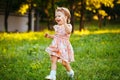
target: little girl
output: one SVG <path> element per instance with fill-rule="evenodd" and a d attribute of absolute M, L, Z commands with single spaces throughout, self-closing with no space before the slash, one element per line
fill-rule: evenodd
<path fill-rule="evenodd" d="M 74 54 L 73 49 L 69 40 L 70 35 L 72 30 L 72 25 L 70 24 L 70 20 L 71 16 L 69 10 L 66 8 L 62 7 L 58 7 L 55 12 L 55 20 L 57 23 L 58 24 L 53 26 L 53 27 L 55 31 L 55 34 L 53 35 L 47 34 L 46 32 L 45 37 L 48 38 L 52 38 L 53 40 L 49 47 L 46 48 L 46 52 L 48 52 L 50 56 L 51 60 L 51 70 L 49 75 L 45 77 L 47 78 L 45 79 L 56 80 L 56 72 L 57 64 L 56 66 L 57 61 L 61 62 L 66 69 L 67 71 L 68 76 L 72 78 L 73 78 L 74 74 L 74 72 L 71 67 L 70 64 L 70 62 L 74 61 Z"/>

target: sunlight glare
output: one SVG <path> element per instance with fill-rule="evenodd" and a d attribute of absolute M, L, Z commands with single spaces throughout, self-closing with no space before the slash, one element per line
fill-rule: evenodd
<path fill-rule="evenodd" d="M 93 31 L 85 30 L 79 31 L 75 31 L 74 34 L 81 35 L 87 35 L 94 34 L 98 34 L 111 33 L 120 33 L 120 29 L 116 30 L 109 30 L 105 29 L 107 30 L 103 30 Z"/>

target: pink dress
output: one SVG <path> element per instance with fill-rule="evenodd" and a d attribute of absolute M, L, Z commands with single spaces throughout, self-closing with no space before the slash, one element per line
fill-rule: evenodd
<path fill-rule="evenodd" d="M 61 63 L 62 60 L 67 62 L 71 62 L 74 61 L 74 54 L 73 49 L 69 40 L 70 34 L 67 34 L 64 27 L 62 26 L 56 25 L 53 27 L 55 31 L 55 34 L 52 42 L 49 47 L 46 48 L 46 52 L 50 53 L 49 54 L 49 55 L 53 55 L 58 57 L 58 61 L 60 61 Z M 70 26 L 70 27 L 72 31 L 72 27 L 71 24 L 67 24 Z"/>

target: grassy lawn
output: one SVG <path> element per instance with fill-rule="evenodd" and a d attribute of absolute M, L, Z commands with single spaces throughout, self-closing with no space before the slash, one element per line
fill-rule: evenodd
<path fill-rule="evenodd" d="M 75 71 L 75 75 L 74 80 L 120 80 L 120 29 L 118 26 L 117 28 L 111 29 L 112 28 L 104 29 L 95 29 L 94 31 L 90 31 L 86 30 L 81 32 L 77 31 L 74 32 L 71 36 L 70 40 L 73 46 L 75 54 L 75 62 L 71 63 L 71 65 Z M 44 37 L 44 33 L 49 31 L 44 30 L 43 32 L 39 32 L 19 33 L 0 33 L 0 80 L 44 80 L 45 76 L 49 74 L 50 68 L 50 59 L 48 55 L 45 51 L 45 48 L 50 44 L 51 40 L 49 39 L 46 40 Z M 58 62 L 57 76 L 57 80 L 69 80 L 69 79 L 66 74 L 65 68 L 59 63 Z M 51 33 L 53 33 L 53 32 L 49 32 Z"/>

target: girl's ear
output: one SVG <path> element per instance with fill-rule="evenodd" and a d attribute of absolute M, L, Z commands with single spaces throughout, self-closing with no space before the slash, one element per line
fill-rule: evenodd
<path fill-rule="evenodd" d="M 65 20 L 67 21 L 67 16 L 65 16 Z"/>
<path fill-rule="evenodd" d="M 65 18 L 66 20 L 67 18 L 66 14 L 65 16 L 64 14 Z"/>

